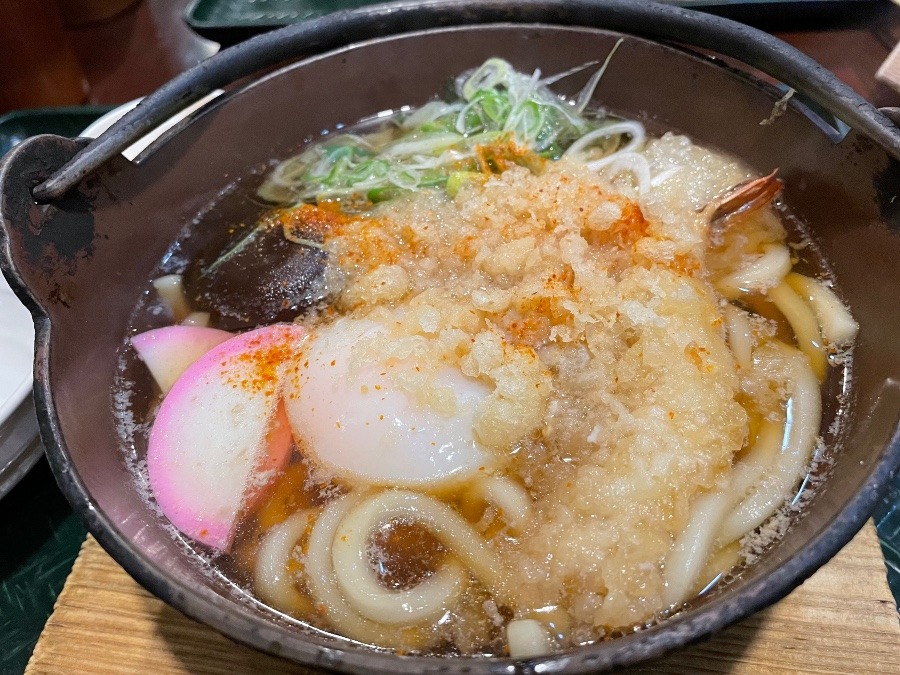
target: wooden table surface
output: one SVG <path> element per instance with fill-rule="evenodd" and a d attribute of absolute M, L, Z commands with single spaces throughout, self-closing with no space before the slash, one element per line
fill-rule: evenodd
<path fill-rule="evenodd" d="M 835 558 L 781 602 L 715 635 L 711 640 L 633 668 L 627 673 L 727 673 L 731 675 L 795 675 L 799 673 L 856 673 L 900 674 L 900 626 L 895 605 L 885 582 L 885 569 L 874 528 L 870 522 Z M 25 671 L 27 675 L 129 674 L 176 675 L 250 675 L 254 673 L 307 674 L 311 671 L 239 645 L 172 609 L 137 585 L 92 539 L 88 538 Z"/>

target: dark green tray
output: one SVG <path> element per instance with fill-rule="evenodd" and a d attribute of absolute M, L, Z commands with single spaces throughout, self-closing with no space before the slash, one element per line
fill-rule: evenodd
<path fill-rule="evenodd" d="M 0 116 L 0 157 L 24 139 L 37 134 L 49 133 L 69 137 L 75 137 L 92 122 L 116 106 L 72 106 L 64 107 L 29 109 L 13 111 Z"/>
<path fill-rule="evenodd" d="M 194 31 L 207 38 L 225 45 L 231 45 L 254 35 L 293 23 L 324 16 L 329 13 L 378 3 L 386 0 L 192 0 L 185 12 L 185 21 Z M 807 26 L 811 22 L 851 15 L 856 19 L 862 4 L 875 4 L 879 0 L 660 0 L 672 4 L 694 8 L 770 29 L 783 28 L 802 22 Z"/>
<path fill-rule="evenodd" d="M 185 21 L 197 34 L 225 45 L 231 45 L 257 34 L 298 22 L 323 16 L 333 12 L 374 4 L 376 0 L 192 0 L 185 12 Z"/>

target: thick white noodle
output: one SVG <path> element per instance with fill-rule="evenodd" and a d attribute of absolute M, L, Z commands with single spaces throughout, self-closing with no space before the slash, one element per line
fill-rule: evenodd
<path fill-rule="evenodd" d="M 340 498 L 326 505 L 316 522 L 310 534 L 304 568 L 308 587 L 315 602 L 323 607 L 327 616 L 339 633 L 349 638 L 376 645 L 404 649 L 422 648 L 425 636 L 418 637 L 410 631 L 374 622 L 356 612 L 343 596 L 337 582 L 332 560 L 332 546 L 338 526 L 345 516 L 360 501 L 352 494 Z"/>
<path fill-rule="evenodd" d="M 789 366 L 786 381 L 791 391 L 786 407 L 786 422 L 782 449 L 769 472 L 760 482 L 756 490 L 727 517 L 720 538 L 722 542 L 734 541 L 762 524 L 790 497 L 812 456 L 821 423 L 821 398 L 818 379 L 804 356 L 795 349 L 785 345 L 780 347 Z"/>
<path fill-rule="evenodd" d="M 666 560 L 665 567 L 665 586 L 663 597 L 665 605 L 675 605 L 680 603 L 690 595 L 712 550 L 716 533 L 720 530 L 726 514 L 731 505 L 731 495 L 728 491 L 710 493 L 701 497 L 694 504 L 688 525 L 676 540 Z"/>
<path fill-rule="evenodd" d="M 809 304 L 802 299 L 791 287 L 788 283 L 783 281 L 769 291 L 768 297 L 785 317 L 793 330 L 797 344 L 809 359 L 814 372 L 820 381 L 824 379 L 827 371 L 827 358 L 817 320 Z"/>
<path fill-rule="evenodd" d="M 739 366 L 745 370 L 750 370 L 752 366 L 752 359 L 753 339 L 751 325 L 747 313 L 729 303 L 725 307 L 724 312 L 729 344 Z"/>
<path fill-rule="evenodd" d="M 155 279 L 152 283 L 156 290 L 160 298 L 167 307 L 176 322 L 182 322 L 190 313 L 190 308 L 184 292 L 182 276 L 179 274 L 170 274 Z"/>
<path fill-rule="evenodd" d="M 605 166 L 608 160 L 621 152 L 632 152 L 638 150 L 646 140 L 646 132 L 640 123 L 632 121 L 621 121 L 600 128 L 586 134 L 577 140 L 563 153 L 564 157 L 573 157 L 582 153 L 599 140 L 615 135 L 628 134 L 631 138 L 627 144 L 612 154 L 599 160 L 587 164 L 588 168 L 592 170 Z M 598 165 L 597 162 L 605 162 Z"/>
<path fill-rule="evenodd" d="M 789 251 L 783 244 L 771 244 L 764 248 L 763 253 L 740 268 L 722 277 L 714 283 L 718 291 L 728 298 L 734 298 L 745 292 L 753 291 L 764 292 L 780 283 L 791 269 L 791 261 Z"/>
<path fill-rule="evenodd" d="M 269 530 L 261 541 L 254 569 L 254 588 L 261 599 L 276 608 L 289 613 L 294 613 L 310 604 L 308 600 L 297 589 L 288 571 L 288 567 L 293 551 L 314 517 L 314 511 L 304 510 L 294 514 L 290 518 Z"/>
<path fill-rule="evenodd" d="M 823 338 L 832 345 L 841 346 L 852 342 L 859 330 L 859 326 L 850 313 L 833 291 L 822 282 L 797 273 L 792 273 L 785 279 L 797 293 L 809 303 L 818 321 Z"/>
<path fill-rule="evenodd" d="M 649 164 L 645 157 L 635 152 L 626 152 L 622 151 L 610 156 L 604 172 L 610 179 L 622 172 L 630 172 L 634 177 L 640 195 L 646 194 L 652 187 L 650 168 Z"/>
<path fill-rule="evenodd" d="M 748 455 L 735 465 L 729 484 L 728 492 L 732 497 L 732 505 L 739 503 L 745 499 L 750 491 L 773 465 L 783 447 L 786 426 L 782 423 L 763 420 L 755 442 L 749 451 Z M 719 540 L 718 545 L 725 545 L 731 542 Z"/>
<path fill-rule="evenodd" d="M 466 574 L 458 562 L 452 560 L 442 566 L 432 575 L 412 588 L 404 590 L 389 589 L 382 584 L 372 568 L 369 558 L 369 540 L 373 532 L 392 518 L 390 505 L 376 497 L 352 510 L 340 523 L 335 534 L 332 556 L 336 578 L 345 598 L 361 615 L 374 621 L 388 624 L 409 625 L 436 619 L 448 609 L 465 588 Z M 416 509 L 420 513 L 429 507 Z"/>
<path fill-rule="evenodd" d="M 368 566 L 367 541 L 375 528 L 392 520 L 422 524 L 463 563 L 485 587 L 497 597 L 502 596 L 499 560 L 487 544 L 468 522 L 449 506 L 429 496 L 406 490 L 387 490 L 365 500 L 353 509 L 342 519 L 334 537 L 333 560 L 335 575 L 344 595 L 354 608 L 365 608 L 366 614 L 374 601 L 362 579 L 361 565 Z M 396 617 L 408 610 L 398 605 L 394 608 L 381 607 L 381 611 L 387 615 Z M 422 608 L 421 615 L 429 614 L 433 610 Z M 423 603 L 433 599 L 421 598 Z"/>
<path fill-rule="evenodd" d="M 514 533 L 521 531 L 531 515 L 532 505 L 531 500 L 526 491 L 520 484 L 506 477 L 500 476 L 487 476 L 474 479 L 472 490 L 475 495 L 491 503 L 500 510 L 501 515 L 509 530 Z"/>
<path fill-rule="evenodd" d="M 506 629 L 510 657 L 514 659 L 525 659 L 545 655 L 552 651 L 553 646 L 547 631 L 539 621 L 532 619 L 511 620 Z"/>
<path fill-rule="evenodd" d="M 676 540 L 665 564 L 666 587 L 664 593 L 665 605 L 676 605 L 687 599 L 696 586 L 704 566 L 712 553 L 731 541 L 718 536 L 728 513 L 745 498 L 748 492 L 763 476 L 778 455 L 784 435 L 784 427 L 777 423 L 764 421 L 756 440 L 747 457 L 743 459 L 734 467 L 727 489 L 705 495 L 697 500 L 693 507 L 688 525 Z"/>

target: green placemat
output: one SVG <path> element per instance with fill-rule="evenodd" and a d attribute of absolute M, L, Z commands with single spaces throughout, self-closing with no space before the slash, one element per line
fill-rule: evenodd
<path fill-rule="evenodd" d="M 0 608 L 0 673 L 18 673 L 23 671 L 82 544 L 86 531 L 57 487 L 46 460 L 42 458 L 29 474 L 0 501 Z"/>
<path fill-rule="evenodd" d="M 888 582 L 895 599 L 900 607 L 900 476 L 898 476 L 892 488 L 881 503 L 876 509 L 874 516 L 887 569 Z"/>

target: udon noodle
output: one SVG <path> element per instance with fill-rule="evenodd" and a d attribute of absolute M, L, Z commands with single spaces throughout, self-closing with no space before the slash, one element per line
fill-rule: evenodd
<path fill-rule="evenodd" d="M 650 138 L 638 121 L 610 119 L 585 110 L 598 77 L 573 101 L 554 96 L 539 73 L 523 76 L 497 58 L 457 80 L 457 101 L 435 101 L 372 128 L 320 143 L 274 169 L 259 194 L 282 203 L 258 227 L 277 230 L 295 246 L 321 255 L 326 302 L 299 314 L 276 351 L 267 347 L 260 408 L 265 428 L 241 453 L 267 448 L 238 479 L 221 538 L 213 540 L 211 516 L 193 531 L 178 488 L 156 475 L 182 460 L 167 446 L 196 413 L 179 411 L 178 426 L 168 422 L 181 391 L 198 381 L 201 359 L 187 369 L 164 400 L 150 436 L 150 482 L 164 514 L 187 535 L 222 552 L 224 566 L 276 611 L 363 643 L 402 651 L 533 656 L 604 638 L 618 630 L 645 624 L 687 601 L 742 560 L 741 542 L 793 498 L 817 446 L 822 420 L 821 384 L 854 340 L 856 325 L 826 280 L 800 274 L 780 216 L 775 175 L 760 178 L 740 162 L 672 133 Z M 155 286 L 175 321 L 202 326 L 211 316 L 193 311 L 177 278 L 158 279 Z M 260 372 L 259 348 L 247 334 L 237 354 Z M 285 436 L 284 452 L 273 452 L 278 434 Z M 246 376 L 227 393 L 240 397 Z"/>

